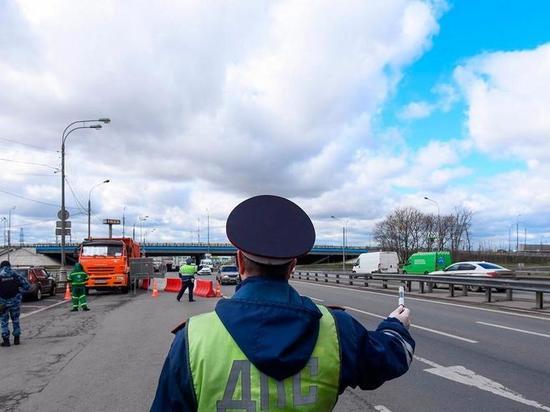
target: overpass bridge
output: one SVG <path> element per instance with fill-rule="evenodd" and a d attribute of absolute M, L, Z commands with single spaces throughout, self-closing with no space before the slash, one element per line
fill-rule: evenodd
<path fill-rule="evenodd" d="M 146 256 L 151 257 L 160 256 L 164 257 L 175 256 L 192 256 L 199 258 L 208 253 L 214 256 L 230 256 L 236 254 L 236 248 L 232 245 L 228 243 L 155 243 L 148 242 L 140 245 Z M 343 253 L 342 246 L 320 245 L 315 245 L 307 255 L 300 258 L 298 263 L 303 264 L 311 263 L 322 260 L 334 262 L 341 261 Z M 55 259 L 60 259 L 61 252 L 61 248 L 60 244 L 45 244 L 24 245 L 27 247 L 34 247 L 37 253 L 47 255 Z M 345 253 L 346 259 L 352 258 L 369 251 L 366 247 L 356 246 L 345 246 Z M 80 243 L 70 243 L 65 245 L 68 260 L 76 260 L 76 256 Z"/>

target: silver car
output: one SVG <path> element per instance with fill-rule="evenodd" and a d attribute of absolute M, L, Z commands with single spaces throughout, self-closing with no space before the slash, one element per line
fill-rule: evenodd
<path fill-rule="evenodd" d="M 240 283 L 240 278 L 238 269 L 236 265 L 224 265 L 219 268 L 216 278 L 222 284 L 236 284 Z"/>

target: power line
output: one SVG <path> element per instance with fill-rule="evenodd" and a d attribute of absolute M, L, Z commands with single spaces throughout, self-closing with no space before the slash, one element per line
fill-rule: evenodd
<path fill-rule="evenodd" d="M 39 146 L 34 145 L 26 143 L 21 142 L 14 140 L 4 138 L 0 138 L 0 140 L 4 141 L 21 145 L 34 148 L 37 149 L 55 152 L 56 150 Z"/>
<path fill-rule="evenodd" d="M 24 164 L 34 165 L 38 166 L 47 167 L 56 171 L 60 170 L 59 169 L 59 168 L 49 165 L 41 163 L 25 161 L 16 160 L 12 159 L 0 158 L 0 161 L 4 161 L 8 162 Z"/>
<path fill-rule="evenodd" d="M 37 225 L 45 223 L 54 222 L 58 220 L 57 218 L 53 219 L 51 218 L 47 218 L 49 219 L 38 220 L 28 223 L 21 224 L 17 225 L 12 225 L 12 228 L 19 228 L 24 227 Z M 72 217 L 76 216 L 85 215 L 85 213 L 81 212 L 79 212 L 74 214 L 73 213 Z"/>
<path fill-rule="evenodd" d="M 58 207 L 59 207 L 59 204 L 56 204 L 45 202 L 38 200 L 30 198 L 11 192 L 1 189 L 0 188 L 0 193 L 3 193 L 19 198 L 29 201 L 49 206 Z M 79 208 L 73 207 L 67 207 L 67 209 L 77 209 Z"/>
<path fill-rule="evenodd" d="M 67 178 L 68 177 L 65 177 L 65 181 L 66 181 L 73 196 L 77 204 L 84 213 L 87 213 L 87 209 L 83 206 L 76 194 L 72 187 L 72 186 Z"/>

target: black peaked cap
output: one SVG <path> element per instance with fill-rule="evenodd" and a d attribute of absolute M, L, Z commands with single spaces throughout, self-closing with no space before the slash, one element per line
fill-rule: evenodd
<path fill-rule="evenodd" d="M 268 195 L 261 195 L 247 199 L 235 207 L 228 217 L 226 227 L 227 237 L 234 246 L 246 253 L 262 257 L 276 259 L 290 259 L 301 256 L 309 252 L 315 243 L 315 230 L 309 217 L 299 206 L 287 199 L 278 196 Z"/>

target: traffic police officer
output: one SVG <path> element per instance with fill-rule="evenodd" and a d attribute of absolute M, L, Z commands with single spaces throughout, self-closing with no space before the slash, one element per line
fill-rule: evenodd
<path fill-rule="evenodd" d="M 231 299 L 221 299 L 213 312 L 192 317 L 174 331 L 176 335 L 163 367 L 151 411 L 258 411 L 262 410 L 305 411 L 327 411 L 333 408 L 339 396 L 348 386 L 374 390 L 384 382 L 404 374 L 411 364 L 415 343 L 407 329 L 410 323 L 410 311 L 401 306 L 380 323 L 376 331 L 369 332 L 356 320 L 343 310 L 314 304 L 310 299 L 297 293 L 288 280 L 296 264 L 296 258 L 307 253 L 314 245 L 315 233 L 311 220 L 300 207 L 286 199 L 276 196 L 264 195 L 251 198 L 238 205 L 228 217 L 226 228 L 228 238 L 238 250 L 237 256 L 242 282 Z"/>
<path fill-rule="evenodd" d="M 9 328 L 9 319 L 11 318 L 15 345 L 19 345 L 21 332 L 19 320 L 22 297 L 20 289 L 26 291 L 30 289 L 30 285 L 26 279 L 12 270 L 9 261 L 2 261 L 0 264 L 0 314 L 2 342 L 1 347 L 10 347 L 10 342 L 9 337 L 10 333 Z"/>
<path fill-rule="evenodd" d="M 189 303 L 194 301 L 193 297 L 194 277 L 197 270 L 197 266 L 193 264 L 193 260 L 187 257 L 185 265 L 181 265 L 179 271 L 179 276 L 182 281 L 181 287 L 179 293 L 178 291 L 177 299 L 179 302 L 187 287 L 189 290 Z"/>
<path fill-rule="evenodd" d="M 72 311 L 78 311 L 79 307 L 84 311 L 90 311 L 87 305 L 86 290 L 85 286 L 88 279 L 89 278 L 87 274 L 83 269 L 80 263 L 76 263 L 73 269 L 68 278 L 71 285 L 72 303 Z"/>

